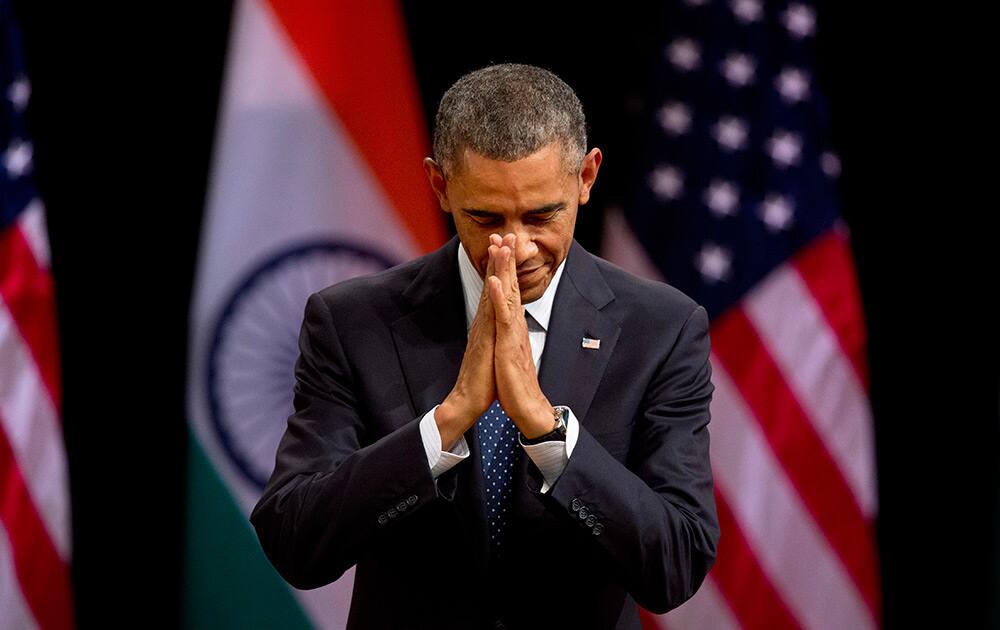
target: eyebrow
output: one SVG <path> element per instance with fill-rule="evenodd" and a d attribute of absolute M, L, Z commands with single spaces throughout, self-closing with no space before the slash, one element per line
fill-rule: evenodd
<path fill-rule="evenodd" d="M 528 210 L 523 213 L 525 215 L 532 215 L 545 214 L 564 209 L 566 205 L 565 202 L 557 202 L 540 207 Z M 462 208 L 462 211 L 470 215 L 484 218 L 489 217 L 499 216 L 504 213 L 480 209 L 470 208 Z"/>

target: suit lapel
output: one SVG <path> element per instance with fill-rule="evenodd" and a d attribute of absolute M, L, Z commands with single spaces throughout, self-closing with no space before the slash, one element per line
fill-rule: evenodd
<path fill-rule="evenodd" d="M 574 240 L 567 257 L 563 274 L 556 292 L 540 368 L 539 383 L 543 392 L 552 404 L 569 406 L 582 426 L 588 425 L 588 412 L 621 331 L 617 321 L 600 310 L 614 299 L 614 295 L 599 271 L 591 255 Z M 515 494 L 527 487 L 524 479 L 529 473 L 535 477 L 536 486 L 542 484 L 542 477 L 536 467 L 529 467 L 527 454 L 521 451 L 515 473 Z M 523 509 L 540 511 L 541 507 L 523 497 L 518 503 Z M 600 340 L 600 348 L 592 349 L 583 347 L 583 337 Z"/>
<path fill-rule="evenodd" d="M 550 324 L 541 361 L 540 386 L 552 404 L 569 406 L 581 424 L 587 425 L 587 413 L 620 334 L 620 327 L 617 321 L 600 310 L 615 298 L 590 255 L 574 240 L 566 261 L 566 266 L 555 296 Z M 600 347 L 596 349 L 585 348 L 582 340 L 586 338 L 600 340 Z"/>
<path fill-rule="evenodd" d="M 390 324 L 394 341 L 408 387 L 414 415 L 422 413 L 441 402 L 453 386 L 461 364 L 467 339 L 462 288 L 457 266 L 457 237 L 432 255 L 402 295 L 408 304 L 406 313 Z"/>
<path fill-rule="evenodd" d="M 620 333 L 618 322 L 600 310 L 615 298 L 590 255 L 574 239 L 555 297 L 539 374 L 540 386 L 550 402 L 569 406 L 582 425 L 587 425 L 587 414 Z M 464 298 L 457 260 L 458 238 L 454 238 L 432 255 L 403 294 L 407 309 L 402 316 L 391 324 L 393 338 L 409 391 L 414 417 L 441 402 L 455 383 L 467 343 Z M 470 450 L 470 465 L 459 465 L 455 501 L 473 552 L 471 561 L 475 569 L 485 575 L 489 556 L 488 526 L 485 509 L 481 451 L 476 424 L 464 434 Z M 528 456 L 521 450 L 514 475 L 514 504 L 525 508 L 520 516 L 533 518 L 542 507 L 520 495 L 528 472 Z M 583 348 L 583 337 L 601 340 L 599 349 Z"/>
<path fill-rule="evenodd" d="M 455 237 L 431 256 L 402 295 L 410 310 L 391 324 L 393 338 L 408 388 L 414 417 L 427 411 L 444 400 L 455 384 L 467 344 L 467 330 L 464 296 L 457 262 L 459 239 Z M 469 463 L 459 464 L 455 502 L 460 506 L 457 512 L 469 537 L 469 544 L 475 551 L 471 560 L 476 569 L 485 574 L 489 551 L 487 520 L 485 512 L 482 461 L 477 432 L 478 425 L 473 425 L 464 435 L 470 450 Z"/>

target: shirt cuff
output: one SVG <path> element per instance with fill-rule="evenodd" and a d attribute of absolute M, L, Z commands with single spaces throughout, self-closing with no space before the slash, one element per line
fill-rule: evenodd
<path fill-rule="evenodd" d="M 419 426 L 422 442 L 426 453 L 431 474 L 434 479 L 468 457 L 469 453 L 469 448 L 464 436 L 460 437 L 450 451 L 443 451 L 439 430 L 434 415 L 438 405 L 429 410 L 421 420 Z"/>
<path fill-rule="evenodd" d="M 544 494 L 548 491 L 565 468 L 576 444 L 579 432 L 578 420 L 570 409 L 568 416 L 566 440 L 552 440 L 530 445 L 521 444 L 521 435 L 518 436 L 519 443 L 541 472 L 544 480 L 540 491 Z"/>

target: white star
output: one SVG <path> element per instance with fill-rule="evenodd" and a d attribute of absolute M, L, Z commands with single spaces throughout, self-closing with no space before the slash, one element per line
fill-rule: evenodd
<path fill-rule="evenodd" d="M 31 92 L 30 84 L 26 77 L 21 77 L 10 84 L 7 91 L 7 97 L 18 111 L 23 111 L 29 100 Z"/>
<path fill-rule="evenodd" d="M 797 164 L 800 158 L 801 150 L 801 140 L 797 134 L 779 130 L 768 140 L 767 146 L 767 150 L 770 156 L 778 166 L 783 167 L 791 166 Z"/>
<path fill-rule="evenodd" d="M 666 51 L 666 55 L 670 62 L 681 71 L 690 71 L 699 67 L 701 62 L 701 53 L 700 48 L 697 43 L 688 38 L 678 38 L 669 45 Z"/>
<path fill-rule="evenodd" d="M 3 158 L 3 162 L 10 178 L 17 178 L 24 174 L 30 169 L 32 160 L 33 150 L 31 143 L 14 139 L 4 154 Z"/>
<path fill-rule="evenodd" d="M 802 70 L 795 68 L 784 68 L 775 81 L 775 85 L 782 96 L 785 100 L 791 103 L 796 103 L 801 101 L 809 96 L 810 86 L 808 77 Z"/>
<path fill-rule="evenodd" d="M 668 165 L 661 165 L 656 168 L 650 176 L 649 181 L 651 188 L 657 196 L 664 200 L 672 200 L 677 198 L 683 193 L 684 183 L 683 174 L 675 167 Z"/>
<path fill-rule="evenodd" d="M 712 243 L 706 243 L 696 257 L 695 264 L 701 274 L 708 282 L 713 284 L 721 280 L 726 280 L 730 274 L 731 264 L 731 255 L 727 249 Z"/>
<path fill-rule="evenodd" d="M 735 210 L 739 200 L 739 188 L 732 183 L 724 180 L 717 179 L 712 181 L 710 185 L 704 194 L 704 199 L 705 203 L 710 209 L 715 216 L 720 217 L 735 215 Z"/>
<path fill-rule="evenodd" d="M 755 74 L 755 64 L 753 59 L 747 55 L 742 53 L 731 53 L 722 63 L 722 72 L 730 84 L 739 87 L 745 86 L 752 82 Z"/>
<path fill-rule="evenodd" d="M 739 118 L 732 116 L 723 116 L 716 124 L 713 128 L 713 134 L 717 142 L 724 148 L 733 151 L 741 149 L 745 147 L 748 133 L 747 125 Z"/>
<path fill-rule="evenodd" d="M 841 171 L 841 165 L 839 157 L 835 153 L 828 151 L 821 154 L 821 168 L 828 177 L 835 178 L 839 176 Z"/>
<path fill-rule="evenodd" d="M 769 194 L 761 205 L 759 215 L 771 233 L 786 229 L 791 222 L 793 213 L 793 208 L 791 203 L 785 196 L 776 194 Z"/>
<path fill-rule="evenodd" d="M 759 0 L 734 0 L 731 4 L 731 8 L 733 12 L 739 20 L 745 23 L 751 23 L 760 19 L 762 8 L 761 4 Z"/>
<path fill-rule="evenodd" d="M 658 118 L 660 124 L 666 132 L 672 135 L 680 135 L 685 133 L 690 129 L 691 123 L 691 116 L 690 109 L 682 103 L 674 101 L 662 106 L 659 111 Z"/>
<path fill-rule="evenodd" d="M 800 39 L 811 35 L 815 32 L 816 18 L 815 12 L 811 7 L 801 4 L 796 3 L 789 6 L 782 17 L 784 25 L 793 37 Z"/>

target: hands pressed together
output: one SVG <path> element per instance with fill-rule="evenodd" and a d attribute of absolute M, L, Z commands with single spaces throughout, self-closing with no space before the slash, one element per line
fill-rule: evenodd
<path fill-rule="evenodd" d="M 523 312 L 516 268 L 517 237 L 510 233 L 502 237 L 498 234 L 491 234 L 486 276 L 476 315 L 470 328 L 464 358 L 454 387 L 435 413 L 443 449 L 449 450 L 489 407 L 496 399 L 526 439 L 549 433 L 553 427 L 553 408 L 539 386 L 529 341 L 527 325 Z"/>

